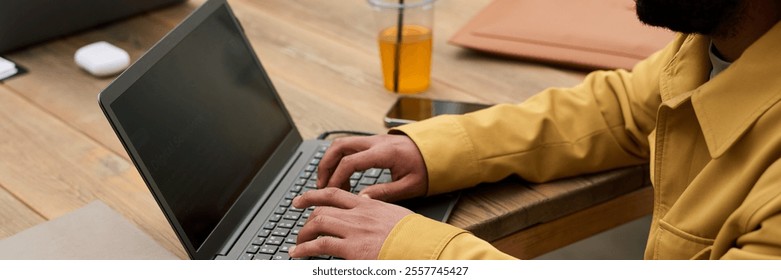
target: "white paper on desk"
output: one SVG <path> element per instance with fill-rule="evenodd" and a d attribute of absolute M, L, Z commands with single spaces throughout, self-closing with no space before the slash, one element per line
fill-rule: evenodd
<path fill-rule="evenodd" d="M 0 241 L 0 259 L 115 259 L 119 260 L 136 259 L 179 259 L 162 247 L 143 232 L 137 228 L 122 216 L 100 201 L 95 201 L 83 207 L 56 219 L 40 224 Z"/>
<path fill-rule="evenodd" d="M 12 62 L 8 60 L 1 57 L 0 58 L 0 80 L 10 77 L 16 74 L 18 71 L 15 64 Z"/>

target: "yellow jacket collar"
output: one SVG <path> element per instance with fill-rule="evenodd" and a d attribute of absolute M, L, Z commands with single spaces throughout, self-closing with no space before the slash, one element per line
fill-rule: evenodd
<path fill-rule="evenodd" d="M 660 87 L 663 104 L 674 109 L 690 98 L 704 135 L 711 156 L 716 159 L 725 153 L 752 125 L 759 117 L 781 98 L 781 23 L 778 23 L 746 50 L 731 66 L 708 82 L 708 77 L 711 66 L 708 56 L 709 38 L 701 35 L 689 35 L 671 62 L 665 67 L 660 82 Z"/>

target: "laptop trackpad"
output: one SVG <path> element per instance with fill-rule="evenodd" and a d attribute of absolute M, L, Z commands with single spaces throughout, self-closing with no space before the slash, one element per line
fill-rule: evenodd
<path fill-rule="evenodd" d="M 435 220 L 443 222 L 447 222 L 448 219 L 460 196 L 460 191 L 457 192 L 447 193 L 429 197 L 425 197 L 410 199 L 395 203 L 411 210 L 414 212 Z"/>

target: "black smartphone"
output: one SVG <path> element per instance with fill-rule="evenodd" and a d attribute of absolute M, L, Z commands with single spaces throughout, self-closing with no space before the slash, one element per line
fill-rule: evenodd
<path fill-rule="evenodd" d="M 389 128 L 422 120 L 444 114 L 462 114 L 472 112 L 489 107 L 492 105 L 456 101 L 438 100 L 423 98 L 400 96 L 395 103 L 389 110 L 384 119 L 385 126 Z"/>

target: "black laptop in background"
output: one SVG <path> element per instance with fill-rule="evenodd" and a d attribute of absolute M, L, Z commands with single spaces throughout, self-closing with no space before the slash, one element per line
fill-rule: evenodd
<path fill-rule="evenodd" d="M 210 0 L 195 11 L 99 94 L 99 103 L 105 114 L 190 257 L 196 259 L 288 259 L 287 250 L 296 242 L 297 234 L 313 209 L 297 209 L 289 206 L 293 197 L 315 189 L 316 166 L 330 142 L 318 140 L 303 140 L 230 8 L 225 0 Z M 457 200 L 457 194 L 416 200 L 407 205 L 411 210 L 445 222 Z M 371 184 L 391 181 L 389 170 L 371 169 L 353 176 L 351 183 L 355 192 Z"/>
<path fill-rule="evenodd" d="M 124 18 L 150 10 L 185 1 L 186 0 L 1 0 L 0 5 L 0 55 L 30 45 L 54 38 L 66 35 L 105 23 Z"/>

